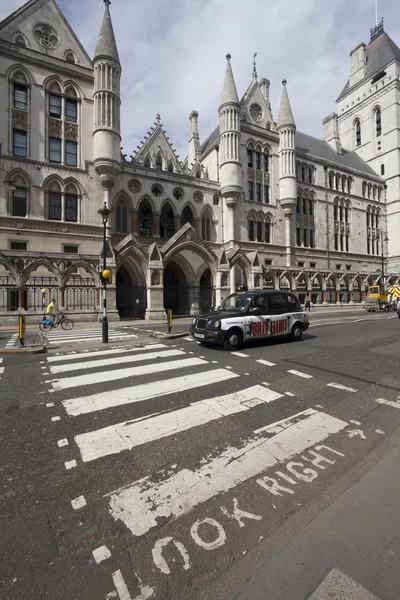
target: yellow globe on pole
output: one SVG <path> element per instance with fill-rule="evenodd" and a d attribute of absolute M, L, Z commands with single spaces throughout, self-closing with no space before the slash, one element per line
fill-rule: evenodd
<path fill-rule="evenodd" d="M 110 279 L 112 275 L 111 271 L 107 269 L 106 269 L 102 271 L 102 277 L 105 279 Z"/>
<path fill-rule="evenodd" d="M 47 294 L 47 289 L 43 288 L 41 291 L 42 294 L 45 295 Z"/>

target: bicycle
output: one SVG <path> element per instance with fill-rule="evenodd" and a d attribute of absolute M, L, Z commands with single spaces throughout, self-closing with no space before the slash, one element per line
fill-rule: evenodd
<path fill-rule="evenodd" d="M 48 318 L 47 319 L 45 314 L 43 320 L 39 323 L 39 327 L 41 331 L 46 332 L 56 328 L 60 325 L 65 330 L 71 330 L 74 326 L 74 322 L 70 319 L 66 317 L 65 313 L 59 313 L 57 319 L 53 320 Z"/>

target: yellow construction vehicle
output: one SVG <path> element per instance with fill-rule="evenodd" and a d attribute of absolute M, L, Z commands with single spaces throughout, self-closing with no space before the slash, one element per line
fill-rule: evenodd
<path fill-rule="evenodd" d="M 367 312 L 374 312 L 378 310 L 383 310 L 385 311 L 390 310 L 391 306 L 388 300 L 388 296 L 383 285 L 375 285 L 369 287 L 366 300 L 365 305 Z"/>

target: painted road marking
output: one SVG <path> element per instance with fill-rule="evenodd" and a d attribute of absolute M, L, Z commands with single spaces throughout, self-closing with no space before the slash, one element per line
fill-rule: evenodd
<path fill-rule="evenodd" d="M 186 353 L 175 349 L 170 350 L 165 350 L 157 352 L 148 352 L 144 354 L 136 354 L 127 356 L 111 358 L 112 359 L 105 359 L 68 364 L 58 365 L 50 367 L 50 372 L 53 374 L 71 371 L 75 371 L 118 364 L 124 364 L 143 361 L 153 360 L 157 360 L 161 358 L 168 358 L 174 356 L 180 356 Z"/>
<path fill-rule="evenodd" d="M 188 337 L 184 337 L 183 339 L 187 341 L 195 341 L 194 338 Z"/>
<path fill-rule="evenodd" d="M 63 447 L 69 445 L 69 443 L 67 439 L 65 438 L 66 439 L 62 439 L 57 442 L 58 447 Z"/>
<path fill-rule="evenodd" d="M 238 377 L 239 375 L 224 369 L 215 369 L 217 370 L 208 371 L 201 373 L 197 373 L 195 378 L 191 375 L 187 375 L 165 380 L 157 381 L 145 384 L 114 390 L 111 392 L 106 392 L 65 400 L 62 403 L 67 412 L 71 416 L 75 416 L 109 408 L 142 401 L 157 397 L 161 395 L 165 395 L 219 382 Z"/>
<path fill-rule="evenodd" d="M 81 508 L 82 508 L 87 505 L 86 498 L 85 500 L 84 496 L 79 496 L 79 497 L 71 501 L 71 504 L 74 510 L 78 510 Z"/>
<path fill-rule="evenodd" d="M 61 390 L 93 384 L 99 384 L 108 381 L 113 381 L 132 377 L 157 373 L 209 364 L 205 361 L 198 358 L 187 358 L 185 359 L 166 362 L 161 362 L 122 369 L 98 372 L 60 379 L 55 379 L 51 381 L 53 390 Z"/>
<path fill-rule="evenodd" d="M 388 401 L 382 398 L 380 398 L 376 400 L 377 403 L 393 407 L 399 409 L 400 409 L 400 402 L 398 401 Z"/>
<path fill-rule="evenodd" d="M 53 356 L 47 358 L 47 362 L 56 362 L 70 360 L 78 360 L 82 358 L 95 357 L 99 356 L 100 357 L 104 355 L 107 356 L 114 354 L 118 354 L 148 350 L 158 349 L 162 349 L 168 347 L 164 344 L 150 344 L 142 347 L 130 348 L 113 349 L 101 351 L 89 351 L 80 353 L 68 354 Z"/>
<path fill-rule="evenodd" d="M 285 395 L 290 396 L 288 397 L 293 397 L 296 395 L 292 393 L 287 391 L 286 393 L 285 391 Z"/>
<path fill-rule="evenodd" d="M 254 433 L 259 434 L 257 433 L 266 432 L 272 434 L 276 434 L 291 426 L 299 420 L 302 420 L 299 418 L 306 416 L 310 416 L 318 413 L 319 412 L 312 409 L 308 409 L 295 414 L 289 417 L 255 430 Z"/>
<path fill-rule="evenodd" d="M 313 376 L 296 370 L 290 370 L 287 372 L 297 376 L 304 378 L 313 378 Z"/>
<path fill-rule="evenodd" d="M 4 373 L 4 368 L 6 368 L 2 366 L 1 368 L 0 366 L 0 374 Z"/>
<path fill-rule="evenodd" d="M 354 388 L 344 386 L 344 385 L 332 382 L 330 383 L 328 383 L 327 386 L 339 389 L 340 390 L 351 392 L 357 392 L 358 390 Z"/>
<path fill-rule="evenodd" d="M 234 355 L 240 357 L 249 357 L 249 355 L 243 353 L 237 352 L 231 352 L 231 355 Z"/>
<path fill-rule="evenodd" d="M 68 470 L 76 467 L 77 466 L 77 462 L 76 460 L 73 460 L 65 462 L 65 468 Z"/>
<path fill-rule="evenodd" d="M 197 506 L 278 464 L 285 461 L 344 429 L 348 423 L 324 413 L 315 413 L 272 437 L 262 439 L 258 436 L 247 441 L 244 446 L 236 448 L 230 447 L 221 454 L 206 463 L 206 457 L 201 461 L 202 466 L 196 470 L 184 469 L 164 479 L 162 473 L 158 473 L 158 478 L 152 481 L 149 476 L 107 494 L 110 500 L 110 512 L 115 520 L 121 520 L 135 536 L 142 536 L 157 525 L 157 519 L 175 517 L 185 514 Z"/>
<path fill-rule="evenodd" d="M 266 366 L 271 366 L 269 367 L 276 366 L 276 364 L 262 359 L 259 359 L 255 361 Z"/>
<path fill-rule="evenodd" d="M 103 545 L 92 552 L 95 562 L 98 564 L 103 561 L 106 560 L 111 557 L 111 553 L 108 548 L 104 545 Z"/>
<path fill-rule="evenodd" d="M 46 403 L 46 407 L 51 408 L 49 407 L 54 407 L 54 403 L 52 402 L 48 402 L 50 403 Z"/>
<path fill-rule="evenodd" d="M 147 586 L 142 586 L 141 581 L 135 573 L 138 580 L 141 593 L 140 595 L 133 599 L 131 597 L 128 589 L 125 583 L 120 570 L 118 570 L 112 574 L 113 581 L 118 594 L 120 600 L 146 600 L 153 596 L 153 589 Z"/>
<path fill-rule="evenodd" d="M 52 420 L 53 422 L 61 420 L 61 417 L 57 416 L 55 416 L 51 418 L 51 422 Z"/>
<path fill-rule="evenodd" d="M 75 440 L 80 450 L 83 462 L 88 462 L 112 454 L 118 453 L 149 442 L 184 431 L 233 414 L 245 411 L 259 405 L 268 403 L 283 397 L 283 395 L 261 386 L 257 385 L 247 389 L 222 396 L 196 402 L 187 407 L 132 424 L 130 421 L 120 423 L 97 430 L 75 436 Z"/>

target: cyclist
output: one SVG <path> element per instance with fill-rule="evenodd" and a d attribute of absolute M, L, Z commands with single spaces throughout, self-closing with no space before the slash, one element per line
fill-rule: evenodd
<path fill-rule="evenodd" d="M 53 298 L 47 307 L 46 312 L 46 318 L 50 319 L 53 321 L 53 325 L 57 325 L 58 320 L 60 315 L 59 311 L 56 305 L 56 299 Z"/>

